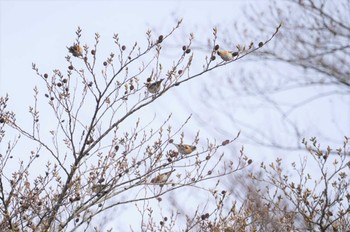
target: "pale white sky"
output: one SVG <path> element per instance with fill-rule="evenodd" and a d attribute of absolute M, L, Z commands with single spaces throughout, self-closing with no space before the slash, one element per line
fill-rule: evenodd
<path fill-rule="evenodd" d="M 217 13 L 220 8 L 232 10 L 237 15 L 239 10 L 235 7 L 239 1 L 224 1 L 220 2 L 204 1 L 1 1 L 1 85 L 0 89 L 1 93 L 8 93 L 11 97 L 16 111 L 19 116 L 27 112 L 27 106 L 33 101 L 27 96 L 32 96 L 32 87 L 40 82 L 31 68 L 32 62 L 36 63 L 41 70 L 48 72 L 56 68 L 67 68 L 64 57 L 67 53 L 66 46 L 75 41 L 75 31 L 78 25 L 83 29 L 82 42 L 92 45 L 95 31 L 101 34 L 101 46 L 106 57 L 110 52 L 113 45 L 112 37 L 114 33 L 119 33 L 121 39 L 129 48 L 136 41 L 144 41 L 146 30 L 152 27 L 162 32 L 166 32 L 174 25 L 177 18 L 184 18 L 183 30 L 177 33 L 193 32 L 193 28 L 208 32 L 201 40 L 206 41 L 206 37 L 210 36 L 212 27 L 221 23 L 229 22 L 233 19 L 232 15 L 222 15 Z M 184 37 L 183 42 L 188 40 Z"/>
<path fill-rule="evenodd" d="M 252 4 L 257 4 L 257 1 L 238 0 L 234 1 L 9 1 L 1 0 L 0 11 L 0 93 L 3 97 L 7 92 L 10 97 L 9 108 L 17 112 L 17 121 L 25 124 L 28 117 L 28 108 L 33 102 L 33 87 L 42 83 L 31 68 L 32 62 L 36 63 L 42 72 L 49 72 L 57 68 L 65 70 L 67 65 L 65 59 L 67 52 L 66 46 L 71 45 L 75 39 L 75 31 L 78 25 L 83 29 L 81 43 L 93 45 L 95 32 L 100 33 L 100 49 L 101 59 L 107 57 L 113 47 L 113 34 L 118 33 L 122 42 L 129 48 L 137 41 L 145 41 L 145 33 L 147 29 L 154 28 L 160 33 L 164 33 L 170 30 L 175 24 L 175 19 L 184 18 L 182 26 L 177 32 L 175 41 L 180 48 L 188 40 L 186 36 L 191 32 L 195 32 L 195 43 L 204 44 L 211 35 L 213 26 L 230 24 L 237 20 L 246 20 L 242 15 L 242 7 Z M 213 139 L 220 135 L 211 130 L 219 127 L 232 132 L 234 137 L 238 131 L 227 118 L 220 116 L 217 112 L 213 112 L 198 103 L 207 99 L 200 99 L 200 93 L 204 86 L 210 85 L 215 77 L 218 81 L 227 74 L 231 74 L 230 67 L 225 67 L 222 71 L 210 74 L 183 84 L 180 88 L 175 88 L 163 98 L 157 100 L 156 105 L 145 109 L 145 115 L 151 119 L 156 112 L 158 121 L 162 123 L 169 113 L 174 112 L 174 123 L 179 125 L 193 112 L 206 119 L 210 120 L 210 129 L 206 131 L 206 126 L 195 116 L 187 128 L 186 135 L 194 136 L 199 129 L 202 133 L 204 146 L 206 137 Z M 261 121 L 262 125 L 269 122 L 269 115 L 258 110 L 254 111 L 238 111 L 246 121 Z M 251 146 L 247 146 L 246 152 L 258 160 L 264 160 L 267 154 Z M 340 118 L 349 127 L 350 110 L 346 108 Z M 245 68 L 247 64 L 243 62 L 231 64 L 239 69 Z M 201 70 L 202 59 L 196 63 L 192 71 Z M 273 159 L 277 156 L 286 153 L 278 151 L 273 153 L 269 158 Z M 198 51 L 198 57 L 204 57 L 205 49 Z M 44 124 L 50 128 L 50 119 L 44 119 Z M 268 1 L 258 1 L 263 8 Z M 287 158 L 291 160 L 299 160 L 298 154 L 295 158 Z M 332 133 L 336 133 L 333 127 L 329 126 Z M 232 146 L 239 149 L 242 142 L 238 142 L 238 147 Z M 232 109 L 232 113 L 236 113 L 236 109 Z M 327 126 L 322 120 L 320 124 Z M 219 122 L 213 127 L 215 121 Z M 186 100 L 186 104 L 181 103 Z M 315 136 L 311 134 L 305 136 Z"/>
<path fill-rule="evenodd" d="M 196 40 L 202 44 L 210 37 L 214 26 L 230 22 L 241 13 L 238 7 L 243 1 L 1 1 L 0 9 L 1 25 L 0 91 L 1 95 L 8 93 L 10 97 L 9 108 L 16 112 L 18 122 L 25 126 L 28 122 L 28 107 L 33 104 L 33 86 L 43 87 L 42 83 L 31 68 L 32 62 L 37 64 L 40 71 L 49 73 L 54 69 L 59 68 L 65 70 L 67 65 L 65 59 L 67 52 L 66 46 L 70 45 L 76 40 L 75 32 L 78 25 L 83 29 L 82 44 L 93 45 L 95 32 L 101 33 L 100 48 L 101 60 L 108 56 L 114 47 L 112 36 L 116 33 L 120 34 L 120 39 L 127 47 L 131 47 L 135 41 L 145 41 L 145 33 L 148 28 L 155 28 L 161 33 L 168 32 L 175 24 L 175 19 L 184 18 L 183 25 L 177 33 L 178 45 L 179 49 L 188 40 L 187 35 L 191 32 L 195 32 Z M 174 112 L 173 123 L 175 128 L 183 123 L 193 109 L 184 108 L 181 103 L 176 100 L 179 94 L 190 97 L 192 104 L 196 104 L 195 93 L 203 87 L 202 80 L 193 80 L 176 89 L 163 98 L 159 99 L 156 106 L 145 109 L 144 117 L 152 118 L 156 112 L 158 122 L 163 122 L 170 112 Z M 134 225 L 135 219 L 140 215 L 135 212 L 134 206 L 130 206 L 128 210 L 122 208 L 123 215 L 119 209 L 118 214 L 123 223 L 111 224 L 117 231 L 128 231 L 129 224 Z M 203 134 L 203 147 L 206 143 L 205 138 L 207 134 L 202 125 L 193 120 L 186 129 L 185 133 L 190 139 L 199 129 Z M 41 122 L 42 128 L 55 129 L 50 117 L 45 116 L 45 112 L 41 112 Z M 197 204 L 190 205 L 185 191 L 181 191 L 187 199 L 186 208 L 193 211 Z M 29 148 L 26 144 L 21 144 L 20 150 Z M 218 13 L 222 10 L 226 11 L 226 14 Z M 206 33 L 198 36 L 197 32 Z M 215 138 L 209 134 L 209 139 Z M 207 74 L 204 78 L 211 78 Z M 39 95 L 46 93 L 41 91 Z"/>

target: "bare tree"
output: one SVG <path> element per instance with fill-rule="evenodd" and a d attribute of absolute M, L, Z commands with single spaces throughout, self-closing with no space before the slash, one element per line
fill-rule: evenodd
<path fill-rule="evenodd" d="M 1 175 L 0 184 L 0 218 L 2 231 L 99 231 L 107 228 L 96 226 L 99 214 L 110 220 L 106 211 L 115 209 L 124 205 L 129 206 L 136 202 L 145 202 L 144 209 L 139 209 L 143 218 L 140 224 L 140 230 L 147 231 L 164 230 L 164 224 L 156 224 L 152 219 L 152 206 L 146 207 L 150 199 L 161 199 L 162 195 L 184 187 L 197 186 L 204 181 L 235 173 L 252 163 L 242 152 L 234 162 L 225 162 L 222 154 L 218 154 L 219 148 L 234 142 L 239 134 L 220 143 L 207 140 L 205 148 L 196 147 L 202 139 L 199 133 L 193 138 L 185 137 L 185 129 L 191 116 L 180 127 L 174 128 L 171 124 L 172 114 L 161 124 L 154 128 L 155 119 L 145 123 L 142 117 L 142 110 L 156 101 L 173 88 L 192 79 L 234 62 L 215 62 L 216 45 L 216 29 L 214 29 L 212 51 L 203 64 L 203 70 L 194 71 L 190 68 L 194 60 L 191 48 L 194 35 L 190 36 L 188 44 L 179 47 L 180 56 L 169 65 L 161 63 L 162 49 L 168 39 L 180 27 L 180 22 L 166 34 L 154 38 L 151 31 L 146 32 L 146 47 L 143 48 L 136 43 L 129 48 L 121 42 L 118 33 L 113 37 L 117 54 L 112 53 L 101 62 L 98 56 L 99 52 L 100 35 L 96 32 L 94 45 L 83 45 L 81 28 L 76 31 L 77 38 L 74 44 L 67 47 L 71 55 L 66 56 L 67 70 L 54 69 L 52 73 L 40 71 L 36 64 L 31 65 L 44 87 L 34 87 L 34 103 L 29 109 L 30 118 L 22 125 L 16 121 L 16 114 L 8 108 L 9 96 L 2 96 L 0 102 L 0 143 L 8 146 L 0 156 Z M 246 52 L 244 56 L 257 51 L 261 47 L 256 47 Z M 276 30 L 265 43 L 269 42 L 276 34 Z M 14 138 L 8 136 L 14 133 L 18 136 Z"/>
<path fill-rule="evenodd" d="M 238 23 L 220 28 L 225 37 L 222 41 L 222 46 L 239 52 L 240 47 L 236 47 L 237 41 L 244 41 L 246 37 L 252 38 L 271 33 L 274 29 L 274 25 L 283 24 L 277 39 L 263 49 L 251 56 L 243 62 L 236 64 L 220 76 L 227 76 L 225 80 L 213 81 L 203 92 L 201 98 L 205 97 L 211 100 L 206 102 L 206 106 L 216 110 L 218 115 L 224 115 L 231 121 L 233 126 L 242 130 L 242 137 L 249 143 L 273 149 L 281 149 L 285 151 L 298 150 L 304 150 L 301 141 L 303 137 L 317 136 L 321 140 L 337 145 L 342 144 L 342 136 L 349 133 L 349 125 L 347 120 L 350 89 L 350 67 L 349 63 L 350 55 L 350 23 L 349 17 L 350 1 L 329 1 L 299 0 L 277 1 L 271 0 L 269 6 L 256 4 L 244 10 L 248 23 L 243 25 Z M 219 126 L 219 134 L 230 134 Z M 255 120 L 247 119 L 248 114 L 254 114 Z M 230 94 L 222 94 L 227 93 L 226 89 L 230 90 Z"/>
<path fill-rule="evenodd" d="M 232 178 L 227 178 L 227 190 L 212 192 L 217 205 L 194 218 L 199 231 L 347 231 L 350 225 L 349 209 L 350 193 L 348 171 L 350 167 L 348 142 L 349 124 L 348 115 L 350 72 L 349 66 L 350 54 L 350 38 L 349 1 L 339 1 L 289 0 L 287 1 L 270 1 L 269 8 L 263 8 L 257 4 L 245 10 L 249 24 L 245 25 L 235 24 L 219 28 L 226 36 L 219 45 L 238 53 L 237 58 L 244 52 L 244 46 L 236 46 L 237 41 L 245 41 L 246 37 L 252 38 L 271 33 L 274 29 L 274 25 L 282 24 L 280 32 L 273 41 L 253 55 L 241 62 L 229 67 L 210 83 L 202 92 L 200 98 L 206 98 L 204 107 L 216 111 L 208 117 L 218 117 L 225 116 L 234 126 L 225 128 L 213 123 L 212 130 L 227 137 L 234 127 L 242 130 L 242 135 L 257 151 L 257 144 L 275 151 L 281 149 L 286 154 L 296 150 L 308 154 L 299 162 L 286 163 L 285 158 L 278 158 L 272 163 L 263 162 L 259 165 L 252 165 L 251 174 L 241 173 Z M 197 115 L 209 126 L 213 121 Z M 336 105 L 324 104 L 325 100 L 336 101 Z M 321 146 L 316 138 L 311 136 L 320 137 L 320 142 L 331 146 Z M 329 127 L 335 128 L 337 133 L 331 133 Z M 306 118 L 305 110 L 311 114 L 310 118 Z M 318 119 L 326 115 L 321 124 Z M 253 24 L 253 30 L 246 29 Z M 247 43 L 245 47 L 249 48 L 251 43 Z M 309 141 L 304 137 L 312 137 Z M 252 47 L 260 45 L 253 43 Z"/>
<path fill-rule="evenodd" d="M 307 153 L 300 163 L 294 162 L 288 165 L 281 159 L 268 163 L 261 163 L 259 168 L 253 164 L 250 174 L 243 172 L 236 175 L 233 182 L 232 178 L 226 190 L 214 191 L 213 195 L 216 201 L 216 207 L 207 209 L 207 213 L 203 213 L 196 218 L 196 228 L 200 231 L 223 231 L 227 232 L 240 231 L 347 231 L 350 226 L 350 180 L 348 174 L 350 167 L 349 154 L 349 138 L 345 138 L 343 146 L 337 149 L 321 147 L 316 138 L 312 138 L 308 141 L 303 141 Z M 316 168 L 315 173 L 307 169 L 310 164 Z M 337 155 L 332 155 L 333 151 Z"/>

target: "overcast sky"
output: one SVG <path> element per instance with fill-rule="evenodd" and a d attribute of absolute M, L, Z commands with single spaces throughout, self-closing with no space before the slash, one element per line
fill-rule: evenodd
<path fill-rule="evenodd" d="M 71 45 L 76 40 L 75 31 L 79 25 L 83 30 L 81 40 L 82 44 L 93 45 L 96 31 L 101 35 L 99 51 L 101 62 L 115 49 L 114 43 L 112 38 L 115 33 L 119 34 L 121 42 L 130 48 L 137 40 L 140 45 L 145 41 L 145 32 L 149 29 L 155 29 L 155 35 L 168 32 L 176 24 L 176 20 L 183 18 L 182 27 L 176 32 L 174 41 L 171 48 L 178 51 L 188 40 L 189 33 L 194 32 L 195 36 L 194 44 L 206 44 L 208 38 L 212 37 L 212 28 L 219 25 L 229 25 L 235 20 L 241 17 L 241 7 L 255 1 L 1 1 L 1 53 L 0 88 L 1 95 L 8 93 L 10 97 L 10 107 L 16 112 L 18 122 L 26 122 L 28 114 L 28 108 L 33 102 L 33 86 L 39 86 L 39 91 L 42 83 L 31 68 L 32 63 L 36 63 L 40 72 L 50 73 L 54 69 L 66 70 L 67 64 L 64 57 L 68 54 L 66 47 Z M 193 80 L 172 91 L 163 98 L 158 100 L 157 105 L 162 109 L 155 111 L 152 107 L 148 108 L 151 119 L 155 112 L 161 122 L 172 112 L 177 111 L 174 119 L 180 126 L 190 113 L 194 113 L 194 109 L 198 105 L 199 93 L 205 84 L 210 83 L 209 78 L 215 78 L 207 75 L 202 78 Z M 204 56 L 209 54 L 206 47 L 202 48 L 193 49 L 196 58 L 195 70 L 201 70 Z M 201 125 L 194 125 L 193 130 L 189 130 L 188 134 L 195 134 Z M 181 101 L 183 96 L 191 96 L 186 102 L 186 107 Z M 168 64 L 172 65 L 172 52 L 170 48 Z M 40 123 L 50 123 L 49 118 L 42 118 Z M 188 109 L 188 104 L 194 108 Z M 238 130 L 233 130 L 234 136 Z M 46 92 L 41 91 L 41 96 Z M 169 105 L 170 100 L 173 104 Z"/>
<path fill-rule="evenodd" d="M 9 108 L 15 111 L 17 115 L 17 122 L 23 125 L 27 125 L 29 116 L 28 111 L 29 105 L 33 105 L 33 86 L 43 86 L 40 79 L 31 68 L 33 62 L 37 64 L 40 71 L 49 73 L 54 69 L 60 68 L 64 70 L 68 67 L 64 57 L 68 54 L 66 47 L 71 45 L 76 40 L 75 31 L 79 25 L 82 29 L 82 44 L 93 45 L 95 31 L 101 35 L 99 53 L 104 59 L 115 48 L 113 42 L 113 34 L 118 33 L 122 42 L 129 48 L 137 41 L 145 41 L 145 31 L 153 28 L 160 33 L 166 33 L 174 26 L 177 19 L 184 19 L 182 28 L 177 32 L 178 50 L 188 41 L 189 32 L 195 32 L 195 40 L 202 44 L 212 35 L 212 28 L 217 25 L 231 23 L 233 19 L 240 16 L 240 6 L 250 1 L 100 1 L 1 1 L 0 9 L 1 28 L 0 92 L 3 97 L 7 92 L 10 97 Z M 156 106 L 145 109 L 145 115 L 152 119 L 155 113 L 159 122 L 163 122 L 171 112 L 175 112 L 173 121 L 174 127 L 181 125 L 193 110 L 182 106 L 182 102 L 176 101 L 178 95 L 193 96 L 204 86 L 202 80 L 193 80 L 172 91 L 163 98 L 159 99 Z M 203 134 L 203 145 L 206 145 L 205 138 L 207 134 L 202 125 L 194 120 L 186 129 L 186 137 L 191 138 L 199 129 Z M 129 224 L 134 223 L 134 217 L 127 216 L 123 220 L 124 224 L 113 225 L 114 227 L 125 231 Z M 45 112 L 41 112 L 41 120 L 42 128 L 54 128 L 50 118 L 44 118 Z M 185 103 L 196 104 L 198 98 Z M 43 88 L 39 91 L 41 96 L 45 93 Z M 130 214 L 135 216 L 135 212 L 131 210 Z M 194 203 L 190 208 L 197 207 Z M 233 130 L 235 136 L 238 130 Z M 214 135 L 208 137 L 214 140 Z M 170 101 L 173 106 L 168 106 Z M 211 78 L 207 74 L 205 78 Z"/>
<path fill-rule="evenodd" d="M 211 30 L 214 26 L 224 23 L 232 22 L 234 16 L 238 16 L 240 11 L 237 7 L 243 1 L 115 1 L 1 1 L 1 94 L 8 93 L 11 97 L 12 105 L 20 116 L 27 111 L 27 107 L 31 102 L 32 88 L 39 83 L 35 73 L 31 69 L 32 62 L 36 63 L 41 71 L 48 72 L 56 68 L 66 68 L 65 58 L 67 51 L 66 47 L 75 41 L 75 31 L 79 25 L 83 30 L 82 43 L 92 46 L 95 31 L 101 34 L 101 48 L 106 57 L 114 49 L 112 37 L 114 33 L 118 33 L 122 41 L 128 46 L 132 46 L 135 41 L 145 40 L 145 33 L 147 29 L 156 28 L 160 33 L 169 31 L 175 24 L 176 19 L 184 18 L 183 29 L 178 33 L 189 33 L 197 30 L 201 32 L 206 31 L 205 37 L 198 36 L 195 40 L 204 41 L 211 35 Z M 220 14 L 220 9 L 227 10 L 227 14 Z M 187 42 L 187 36 L 182 41 Z"/>
<path fill-rule="evenodd" d="M 54 69 L 59 68 L 66 69 L 66 62 L 64 58 L 67 54 L 66 46 L 70 45 L 76 40 L 75 31 L 79 25 L 82 29 L 82 43 L 92 46 L 94 41 L 94 33 L 98 32 L 101 36 L 100 43 L 102 56 L 107 57 L 113 48 L 113 34 L 118 33 L 122 42 L 131 47 L 135 41 L 145 40 L 145 32 L 149 29 L 154 29 L 159 33 L 167 33 L 175 24 L 176 19 L 184 18 L 183 25 L 179 30 L 174 41 L 179 41 L 172 49 L 177 49 L 176 45 L 180 47 L 188 40 L 187 35 L 191 32 L 195 32 L 195 41 L 203 45 L 211 35 L 213 27 L 220 25 L 227 25 L 237 20 L 243 20 L 241 8 L 253 4 L 257 4 L 256 1 L 239 0 L 223 1 L 70 1 L 8 1 L 1 0 L 0 10 L 1 28 L 0 87 L 1 97 L 8 93 L 10 97 L 9 107 L 17 113 L 18 121 L 24 123 L 28 116 L 28 108 L 33 102 L 33 87 L 42 83 L 31 68 L 32 62 L 36 63 L 42 72 L 50 72 Z M 163 98 L 157 100 L 156 107 L 152 106 L 145 110 L 151 119 L 156 113 L 160 123 L 172 112 L 177 112 L 173 122 L 180 125 L 194 109 L 203 110 L 203 106 L 190 108 L 198 103 L 197 97 L 204 86 L 210 84 L 209 78 L 220 78 L 220 73 L 213 75 L 206 75 L 202 78 L 195 79 L 170 92 Z M 187 129 L 186 134 L 194 136 L 199 129 L 204 137 L 208 136 L 213 140 L 216 136 L 205 130 L 200 120 L 194 120 Z M 220 119 L 208 114 L 213 121 L 217 120 L 219 125 L 225 127 L 227 119 Z M 350 116 L 350 110 L 345 108 L 343 120 Z M 206 48 L 198 49 L 199 56 L 206 54 Z M 263 7 L 268 1 L 258 0 Z M 247 152 L 256 155 L 255 151 L 248 148 Z M 244 68 L 244 63 L 238 63 L 238 68 Z M 251 113 L 245 118 L 253 118 L 255 113 Z M 232 135 L 236 135 L 238 130 L 232 130 Z M 49 125 L 50 121 L 48 118 L 45 122 Z M 263 160 L 265 156 L 255 158 Z M 181 103 L 185 98 L 186 104 Z M 199 115 L 203 112 L 194 112 Z M 199 71 L 201 66 L 197 66 Z"/>

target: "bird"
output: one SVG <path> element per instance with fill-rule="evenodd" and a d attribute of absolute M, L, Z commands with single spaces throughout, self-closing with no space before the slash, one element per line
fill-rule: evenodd
<path fill-rule="evenodd" d="M 224 61 L 229 61 L 233 59 L 235 57 L 239 55 L 239 54 L 240 53 L 231 51 L 223 50 L 218 50 L 217 53 Z"/>
<path fill-rule="evenodd" d="M 145 83 L 145 85 L 147 88 L 148 92 L 152 93 L 153 94 L 158 93 L 160 91 L 161 83 L 164 79 L 159 79 L 161 80 L 151 83 Z"/>
<path fill-rule="evenodd" d="M 169 178 L 173 171 L 174 173 L 175 169 L 172 170 L 168 172 L 163 173 L 155 177 L 151 180 L 151 183 L 156 184 L 165 184 Z"/>
<path fill-rule="evenodd" d="M 108 186 L 109 185 L 103 184 L 94 184 L 92 187 L 92 191 L 95 193 L 99 193 L 106 189 Z"/>
<path fill-rule="evenodd" d="M 83 55 L 82 53 L 83 51 L 80 45 L 78 44 L 72 44 L 74 45 L 68 48 L 67 46 L 67 48 L 72 55 L 76 57 L 79 57 Z"/>
<path fill-rule="evenodd" d="M 174 144 L 178 150 L 179 153 L 182 154 L 186 154 L 186 155 L 191 153 L 196 150 L 196 146 L 189 145 L 185 144 Z"/>

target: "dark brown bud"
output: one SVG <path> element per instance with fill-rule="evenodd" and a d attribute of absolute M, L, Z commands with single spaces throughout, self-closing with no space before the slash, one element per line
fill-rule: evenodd
<path fill-rule="evenodd" d="M 53 101 L 54 99 L 54 97 L 51 97 L 50 100 Z"/>
<path fill-rule="evenodd" d="M 183 51 L 186 51 L 187 47 L 187 46 L 184 45 L 182 48 Z"/>
<path fill-rule="evenodd" d="M 73 70 L 75 68 L 71 65 L 69 65 L 68 68 L 69 70 Z"/>
<path fill-rule="evenodd" d="M 163 226 L 164 226 L 164 222 L 162 221 L 160 221 L 160 225 Z"/>
<path fill-rule="evenodd" d="M 184 72 L 182 70 L 178 70 L 178 74 L 180 75 Z"/>
<path fill-rule="evenodd" d="M 48 74 L 46 72 L 44 75 L 44 78 L 48 78 Z"/>
<path fill-rule="evenodd" d="M 93 82 L 89 82 L 88 85 L 90 88 L 93 84 Z"/>
<path fill-rule="evenodd" d="M 167 221 L 169 219 L 166 217 L 164 217 L 164 221 Z"/>
<path fill-rule="evenodd" d="M 121 49 L 124 51 L 126 48 L 126 46 L 124 45 L 122 45 Z"/>
<path fill-rule="evenodd" d="M 134 88 L 134 86 L 132 85 L 130 85 L 130 90 L 133 90 Z"/>
<path fill-rule="evenodd" d="M 188 50 L 187 48 L 185 52 L 188 54 L 191 52 L 191 49 L 188 48 Z"/>
<path fill-rule="evenodd" d="M 166 160 L 170 163 L 173 161 L 171 160 L 173 159 L 169 158 Z"/>
<path fill-rule="evenodd" d="M 173 143 L 173 139 L 171 139 L 170 138 L 169 143 Z"/>
<path fill-rule="evenodd" d="M 249 159 L 248 162 L 249 166 L 252 162 L 252 159 Z"/>
<path fill-rule="evenodd" d="M 107 66 L 107 62 L 106 61 L 102 63 L 104 64 L 102 65 Z"/>
<path fill-rule="evenodd" d="M 219 49 L 219 45 L 217 45 L 219 44 L 215 45 L 214 49 L 217 50 Z"/>
<path fill-rule="evenodd" d="M 60 87 L 63 85 L 61 83 L 57 83 L 57 86 Z"/>
<path fill-rule="evenodd" d="M 63 79 L 62 81 L 63 83 L 67 83 L 67 79 Z"/>
<path fill-rule="evenodd" d="M 228 140 L 226 140 L 222 142 L 222 146 L 224 146 L 230 143 L 230 140 L 226 139 Z"/>
<path fill-rule="evenodd" d="M 212 173 L 212 171 L 208 171 L 208 175 L 211 175 Z"/>
<path fill-rule="evenodd" d="M 181 84 L 179 83 L 175 83 L 174 86 L 179 86 Z"/>
<path fill-rule="evenodd" d="M 0 119 L 0 123 L 5 123 L 5 119 L 1 117 Z"/>
<path fill-rule="evenodd" d="M 226 192 L 224 189 L 221 193 L 222 193 L 223 196 L 224 194 L 225 196 Z"/>
<path fill-rule="evenodd" d="M 206 219 L 206 215 L 202 214 L 204 215 L 201 215 L 201 219 L 204 220 Z"/>
<path fill-rule="evenodd" d="M 151 78 L 147 78 L 147 82 L 151 82 Z"/>
<path fill-rule="evenodd" d="M 44 96 L 48 98 L 50 96 L 48 94 L 44 94 L 46 95 Z"/>
<path fill-rule="evenodd" d="M 163 41 L 164 37 L 165 36 L 161 35 L 158 37 L 158 43 L 161 43 Z"/>
<path fill-rule="evenodd" d="M 261 47 L 265 44 L 263 42 L 259 42 L 258 46 Z"/>
<path fill-rule="evenodd" d="M 114 148 L 116 152 L 119 150 L 119 146 L 117 144 Z"/>
<path fill-rule="evenodd" d="M 214 61 L 216 58 L 216 56 L 211 56 L 211 60 Z"/>
<path fill-rule="evenodd" d="M 206 160 L 209 160 L 211 158 L 208 154 L 208 156 L 206 156 Z"/>
<path fill-rule="evenodd" d="M 96 51 L 95 50 L 91 50 L 91 54 L 94 55 L 96 54 Z"/>

